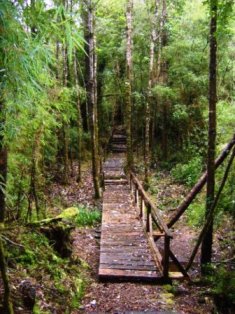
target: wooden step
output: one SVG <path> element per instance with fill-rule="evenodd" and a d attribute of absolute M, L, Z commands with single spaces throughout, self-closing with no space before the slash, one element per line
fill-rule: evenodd
<path fill-rule="evenodd" d="M 128 184 L 128 180 L 120 179 L 115 180 L 117 179 L 105 179 L 104 181 L 105 185 L 124 185 Z"/>

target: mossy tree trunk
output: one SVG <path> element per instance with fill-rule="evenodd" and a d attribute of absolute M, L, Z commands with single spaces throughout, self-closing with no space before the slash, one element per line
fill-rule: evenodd
<path fill-rule="evenodd" d="M 133 163 L 132 140 L 132 134 L 131 129 L 132 131 L 132 81 L 133 71 L 132 56 L 133 42 L 132 35 L 133 37 L 132 30 L 133 0 L 127 0 L 126 17 L 126 23 L 127 27 L 126 36 L 126 80 L 125 84 L 126 90 L 126 97 L 125 124 L 127 140 L 127 166 L 129 170 L 133 167 Z"/>
<path fill-rule="evenodd" d="M 215 167 L 214 160 L 215 162 L 216 139 L 216 114 L 217 92 L 217 41 L 216 37 L 217 25 L 217 12 L 218 0 L 211 0 L 210 3 L 211 23 L 210 24 L 210 50 L 209 73 L 209 117 L 208 140 L 207 165 L 207 184 L 206 207 L 206 216 L 207 216 L 214 201 L 215 187 Z M 212 255 L 213 233 L 213 219 L 212 219 L 202 243 L 201 254 L 201 259 L 202 271 L 204 265 L 211 262 Z"/>

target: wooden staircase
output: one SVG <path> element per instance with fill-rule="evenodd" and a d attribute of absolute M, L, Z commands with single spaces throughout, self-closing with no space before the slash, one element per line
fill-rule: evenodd
<path fill-rule="evenodd" d="M 110 149 L 112 153 L 122 153 L 126 152 L 127 147 L 126 144 L 126 134 L 124 128 L 120 127 L 115 129 L 114 130 L 111 139 L 110 145 Z"/>

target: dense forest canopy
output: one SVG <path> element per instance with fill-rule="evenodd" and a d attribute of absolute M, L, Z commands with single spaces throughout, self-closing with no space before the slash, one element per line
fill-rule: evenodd
<path fill-rule="evenodd" d="M 188 192 L 196 183 L 202 173 L 207 170 L 207 191 L 203 191 L 189 207 L 189 220 L 197 227 L 208 220 L 209 226 L 205 232 L 202 253 L 202 265 L 211 262 L 211 256 L 204 256 L 208 249 L 212 253 L 213 225 L 219 228 L 223 219 L 233 222 L 235 215 L 235 167 L 232 159 L 228 169 L 226 162 L 216 170 L 215 159 L 229 142 L 234 141 L 235 119 L 235 25 L 233 0 L 132 0 L 0 0 L 0 208 L 0 264 L 5 292 L 3 305 L 7 313 L 13 313 L 10 297 L 7 267 L 11 267 L 9 255 L 13 254 L 4 238 L 9 236 L 8 229 L 27 226 L 53 216 L 57 201 L 61 212 L 63 207 L 60 197 L 52 201 L 52 188 L 56 183 L 62 191 L 75 178 L 78 190 L 86 180 L 83 169 L 88 162 L 92 170 L 93 185 L 92 192 L 94 199 L 102 199 L 102 164 L 108 153 L 113 129 L 123 127 L 125 131 L 127 148 L 126 171 L 132 170 L 140 176 L 144 186 L 156 201 L 156 191 L 155 184 L 158 173 L 167 173 L 176 184 L 182 184 Z M 160 203 L 159 208 L 164 211 L 166 206 Z"/>

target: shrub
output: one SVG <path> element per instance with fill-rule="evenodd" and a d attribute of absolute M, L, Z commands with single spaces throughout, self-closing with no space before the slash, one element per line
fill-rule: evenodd
<path fill-rule="evenodd" d="M 186 163 L 182 164 L 177 164 L 171 171 L 171 173 L 176 182 L 183 183 L 190 187 L 191 187 L 195 184 L 199 177 L 202 171 L 202 158 L 199 156 L 195 156 L 190 160 Z"/>
<path fill-rule="evenodd" d="M 100 222 L 101 220 L 101 213 L 99 210 L 95 209 L 91 209 L 84 207 L 79 207 L 79 213 L 76 218 L 76 224 L 79 226 L 90 226 L 97 222 Z"/>

